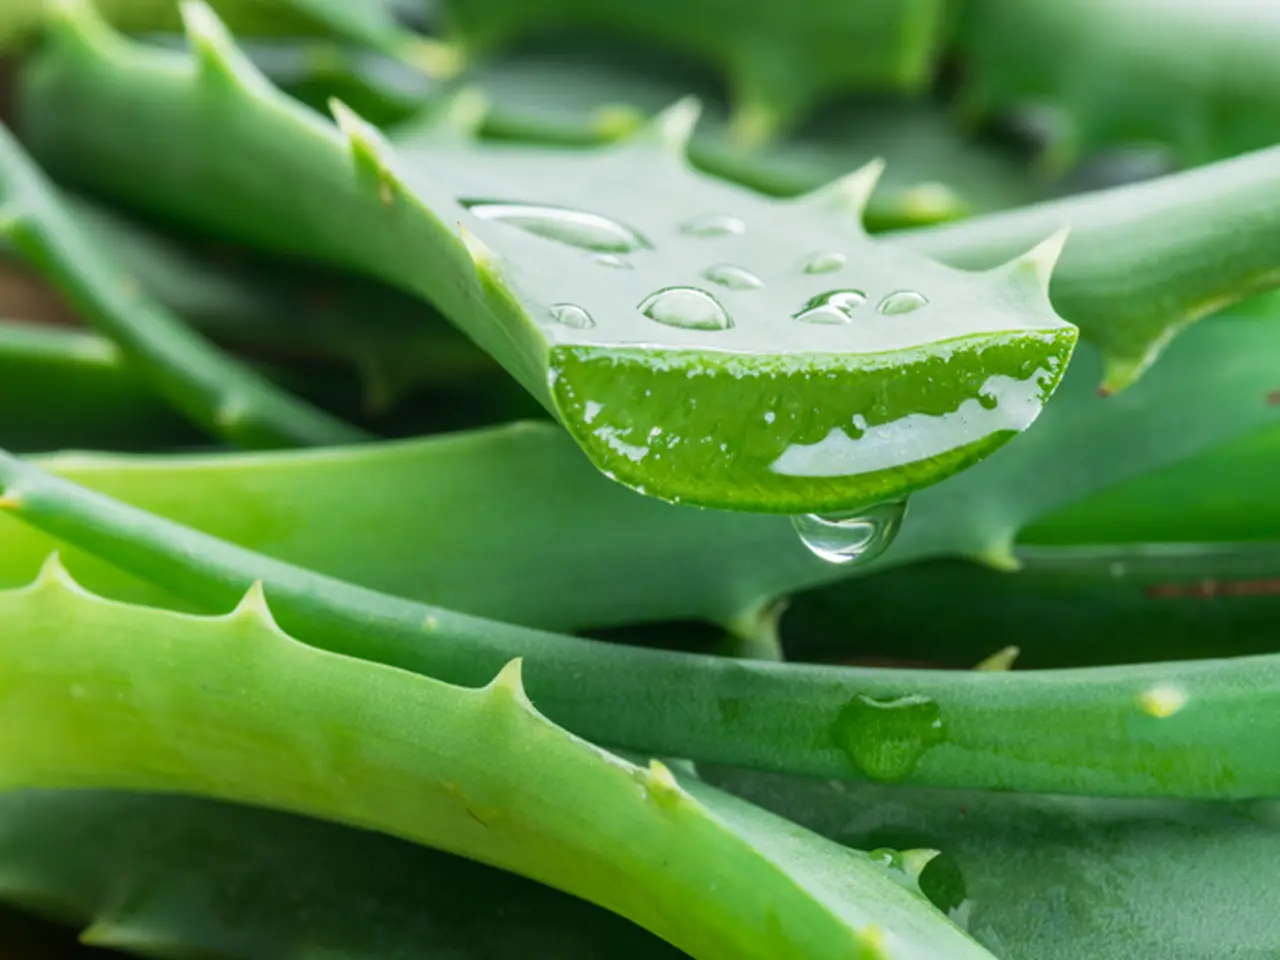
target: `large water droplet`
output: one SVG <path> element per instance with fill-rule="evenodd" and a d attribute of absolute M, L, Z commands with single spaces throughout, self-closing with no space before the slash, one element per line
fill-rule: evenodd
<path fill-rule="evenodd" d="M 595 322 L 588 312 L 581 307 L 570 303 L 554 304 L 550 309 L 551 316 L 556 321 L 564 325 L 577 329 L 587 329 L 595 327 Z"/>
<path fill-rule="evenodd" d="M 738 235 L 745 233 L 746 225 L 741 219 L 728 215 L 711 213 L 698 215 L 683 223 L 680 227 L 680 231 L 688 236 L 707 237 Z"/>
<path fill-rule="evenodd" d="M 741 267 L 730 264 L 719 264 L 709 268 L 702 274 L 706 279 L 730 289 L 737 290 L 745 290 L 758 289 L 763 286 L 763 281 L 754 274 Z"/>
<path fill-rule="evenodd" d="M 650 247 L 650 243 L 636 231 L 607 217 L 570 208 L 545 205 L 486 200 L 464 200 L 458 201 L 473 214 L 481 219 L 505 223 L 536 235 L 588 250 L 610 253 L 622 253 Z"/>
<path fill-rule="evenodd" d="M 632 264 L 617 255 L 611 254 L 598 254 L 591 257 L 592 262 L 598 265 L 614 269 L 618 269 L 629 270 L 633 269 Z"/>
<path fill-rule="evenodd" d="M 877 309 L 881 314 L 890 315 L 898 315 L 912 312 L 926 305 L 928 301 L 926 297 L 916 291 L 896 291 L 885 296 L 880 302 Z"/>
<path fill-rule="evenodd" d="M 839 714 L 832 731 L 836 742 L 859 770 L 871 779 L 883 782 L 899 781 L 910 775 L 927 751 L 945 739 L 945 731 L 940 706 L 930 698 L 915 694 L 891 699 L 882 699 L 860 694 L 850 699 Z"/>
<path fill-rule="evenodd" d="M 822 274 L 834 272 L 842 268 L 846 262 L 846 258 L 843 254 L 836 252 L 820 252 L 810 256 L 803 265 L 803 272 L 810 274 Z"/>
<path fill-rule="evenodd" d="M 829 563 L 869 562 L 883 553 L 896 537 L 907 509 L 906 500 L 881 503 L 862 510 L 826 515 L 812 514 L 792 516 L 793 525 L 801 540 L 812 553 Z"/>
<path fill-rule="evenodd" d="M 849 323 L 853 318 L 854 313 L 866 300 L 866 295 L 860 290 L 837 290 L 818 295 L 810 300 L 803 309 L 794 315 L 794 319 L 807 323 L 836 324 Z"/>
<path fill-rule="evenodd" d="M 723 330 L 732 327 L 732 320 L 716 299 L 704 291 L 690 287 L 669 287 L 652 294 L 639 304 L 638 309 L 651 319 L 670 326 L 688 329 L 713 330 Z"/>

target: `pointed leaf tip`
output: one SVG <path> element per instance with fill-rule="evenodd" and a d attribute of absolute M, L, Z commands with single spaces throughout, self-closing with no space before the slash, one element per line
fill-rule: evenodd
<path fill-rule="evenodd" d="M 457 225 L 460 238 L 472 260 L 478 270 L 491 270 L 498 262 L 498 255 L 459 221 Z"/>
<path fill-rule="evenodd" d="M 202 76 L 237 82 L 242 86 L 260 86 L 266 83 L 265 79 L 237 47 L 231 33 L 212 8 L 203 0 L 181 0 L 180 14 L 191 48 L 197 59 Z"/>
<path fill-rule="evenodd" d="M 798 202 L 816 208 L 833 208 L 854 214 L 860 221 L 886 167 L 886 161 L 882 158 L 875 158 L 848 174 L 801 197 Z"/>
<path fill-rule="evenodd" d="M 249 620 L 275 628 L 277 625 L 265 594 L 265 586 L 263 580 L 256 580 L 247 590 L 235 608 L 230 615 L 230 619 L 239 620 Z"/>
<path fill-rule="evenodd" d="M 1029 250 L 1008 263 L 1002 269 L 1009 273 L 1027 274 L 1033 278 L 1039 288 L 1047 293 L 1052 275 L 1071 232 L 1070 226 L 1064 226 Z"/>
<path fill-rule="evenodd" d="M 1003 648 L 988 656 L 973 667 L 974 671 L 993 672 L 1008 671 L 1012 669 L 1020 653 L 1020 647 L 1011 645 Z"/>
<path fill-rule="evenodd" d="M 433 119 L 433 125 L 444 131 L 472 140 L 478 135 L 490 112 L 492 104 L 488 95 L 479 87 L 469 86 L 460 89 L 445 100 Z"/>
<path fill-rule="evenodd" d="M 506 663 L 501 669 L 490 684 L 490 689 L 504 691 L 523 703 L 529 703 L 525 690 L 523 680 L 523 657 L 516 657 Z"/>
<path fill-rule="evenodd" d="M 44 587 L 54 587 L 79 592 L 83 590 L 66 568 L 62 560 L 60 551 L 54 550 L 46 558 L 42 564 L 33 585 L 37 588 Z"/>
<path fill-rule="evenodd" d="M 690 95 L 683 98 L 659 112 L 640 135 L 640 139 L 658 144 L 666 151 L 682 159 L 686 157 L 688 147 L 701 116 L 703 108 L 700 98 Z"/>

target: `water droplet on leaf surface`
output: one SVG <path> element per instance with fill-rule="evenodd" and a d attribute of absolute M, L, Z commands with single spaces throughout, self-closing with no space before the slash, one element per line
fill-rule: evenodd
<path fill-rule="evenodd" d="M 707 237 L 742 235 L 746 230 L 746 225 L 741 219 L 727 215 L 714 213 L 698 215 L 681 224 L 680 231 L 688 236 Z"/>
<path fill-rule="evenodd" d="M 910 775 L 928 750 L 945 740 L 945 730 L 940 706 L 930 698 L 916 694 L 890 699 L 882 699 L 860 694 L 853 697 L 840 712 L 833 729 L 835 741 L 860 771 L 873 780 L 887 782 L 899 781 Z"/>
<path fill-rule="evenodd" d="M 849 289 L 833 291 L 818 295 L 810 300 L 801 311 L 794 315 L 794 319 L 808 323 L 831 324 L 842 324 L 851 322 L 855 311 L 866 302 L 866 296 L 862 291 Z"/>
<path fill-rule="evenodd" d="M 597 254 L 591 258 L 592 262 L 598 265 L 614 269 L 618 269 L 629 270 L 634 268 L 629 262 L 618 256 L 613 254 Z"/>
<path fill-rule="evenodd" d="M 715 298 L 704 291 L 690 287 L 671 287 L 655 292 L 641 302 L 638 309 L 648 317 L 660 323 L 677 328 L 707 330 L 723 330 L 732 327 L 732 321 L 728 314 Z"/>
<path fill-rule="evenodd" d="M 830 563 L 843 564 L 856 561 L 866 563 L 881 555 L 895 539 L 908 506 L 904 500 L 882 503 L 865 509 L 843 513 L 822 515 L 816 514 L 797 515 L 792 518 L 793 525 L 803 544 L 816 556 Z"/>
<path fill-rule="evenodd" d="M 883 315 L 899 315 L 912 312 L 926 305 L 929 301 L 922 294 L 912 291 L 896 291 L 885 296 L 880 302 L 877 309 Z"/>
<path fill-rule="evenodd" d="M 822 274 L 834 272 L 842 268 L 846 262 L 846 258 L 843 254 L 834 252 L 822 252 L 811 255 L 805 262 L 802 268 L 804 273 L 813 274 Z"/>
<path fill-rule="evenodd" d="M 764 285 L 762 280 L 752 273 L 741 267 L 730 264 L 721 264 L 710 267 L 702 275 L 708 280 L 726 288 L 736 290 L 744 290 L 759 289 Z"/>
<path fill-rule="evenodd" d="M 589 329 L 595 327 L 594 321 L 588 312 L 581 307 L 570 303 L 562 303 L 551 306 L 550 312 L 553 319 L 562 324 L 577 329 Z"/>
<path fill-rule="evenodd" d="M 650 247 L 649 242 L 633 229 L 604 216 L 570 208 L 544 205 L 485 200 L 461 200 L 461 204 L 479 218 L 508 224 L 533 234 L 587 250 L 609 253 L 622 253 Z"/>

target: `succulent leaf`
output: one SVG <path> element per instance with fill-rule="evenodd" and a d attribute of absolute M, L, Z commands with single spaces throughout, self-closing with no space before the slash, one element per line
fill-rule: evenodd
<path fill-rule="evenodd" d="M 1154 144 L 1166 146 L 1183 166 L 1196 166 L 1272 145 L 1280 138 L 1275 92 L 1280 79 L 1275 53 L 1280 40 L 1280 18 L 1273 7 L 1246 0 L 1165 2 L 1161 0 L 1075 0 L 1066 4 L 1030 0 L 969 0 L 957 9 L 955 43 L 965 74 L 964 105 L 971 116 L 1014 116 L 1038 128 L 1045 141 L 1044 165 L 1059 175 L 1083 156 L 1111 145 Z"/>
<path fill-rule="evenodd" d="M 1070 225 L 1071 233 L 1049 287 L 1055 308 L 1102 349 L 1105 363 L 1102 387 L 1108 394 L 1127 388 L 1143 374 L 1178 332 L 1197 320 L 1280 283 L 1280 213 L 1273 199 L 1280 180 L 1280 148 L 1271 148 L 1176 174 L 963 221 L 894 235 L 904 244 L 929 256 L 966 268 L 992 267 L 1060 225 Z"/>
<path fill-rule="evenodd" d="M 291 639 L 276 626 L 258 584 L 229 615 L 202 617 L 107 602 L 71 582 L 55 556 L 32 587 L 0 593 L 7 642 L 0 644 L 7 707 L 0 731 L 5 747 L 0 779 L 8 787 L 102 788 L 197 795 L 255 804 L 373 829 L 511 870 L 590 900 L 633 920 L 699 959 L 729 956 L 808 960 L 874 957 L 872 930 L 903 955 L 944 958 L 990 957 L 914 891 L 863 854 L 834 845 L 715 789 L 676 779 L 666 767 L 633 765 L 558 728 L 538 713 L 524 694 L 518 667 L 509 665 L 482 688 L 468 689 L 314 649 Z M 178 944 L 167 931 L 127 916 L 102 918 L 86 940 L 171 953 Z"/>
<path fill-rule="evenodd" d="M 83 236 L 59 200 L 56 191 L 0 123 L 0 234 L 78 309 L 79 313 L 113 339 L 123 354 L 174 407 L 211 432 L 247 446 L 271 446 L 354 442 L 365 434 L 283 391 L 262 375 L 223 354 L 144 294 L 135 281 L 112 263 L 108 255 Z"/>
<path fill-rule="evenodd" d="M 756 4 L 749 9 L 727 8 L 717 2 L 657 0 L 639 6 L 622 0 L 548 0 L 533 5 L 511 0 L 448 0 L 440 13 L 453 42 L 475 56 L 550 30 L 598 32 L 645 40 L 710 61 L 726 73 L 735 98 L 734 130 L 739 140 L 754 145 L 794 126 L 818 101 L 833 94 L 857 90 L 920 90 L 929 82 L 944 23 L 944 5 L 938 0 L 874 0 L 857 4 L 818 0 L 795 7 Z"/>
<path fill-rule="evenodd" d="M 689 105 L 675 108 L 630 142 L 589 151 L 484 147 L 416 132 L 397 148 L 342 108 L 339 127 L 330 126 L 271 90 L 225 40 L 203 30 L 207 49 L 239 82 L 204 81 L 182 56 L 103 43 L 86 7 L 53 30 L 51 46 L 29 73 L 29 93 L 58 98 L 58 110 L 29 111 L 25 132 L 55 170 L 74 139 L 79 152 L 109 149 L 113 163 L 93 165 L 95 185 L 258 245 L 367 271 L 430 299 L 558 416 L 597 466 L 623 483 L 661 498 L 732 509 L 789 513 L 852 508 L 903 496 L 981 459 L 1032 423 L 1057 382 L 1074 345 L 1075 329 L 1052 314 L 1044 289 L 1016 282 L 1008 271 L 959 272 L 866 237 L 853 210 L 767 199 L 699 173 L 669 144 L 689 128 Z M 164 139 L 119 138 L 108 118 L 116 108 L 164 125 Z M 181 183 L 157 169 L 157 151 L 180 151 L 158 169 L 180 171 Z"/>
<path fill-rule="evenodd" d="M 706 619 L 740 632 L 783 596 L 850 575 L 849 569 L 818 561 L 800 545 L 790 524 L 781 518 L 672 506 L 634 495 L 599 476 L 562 431 L 550 424 L 525 424 L 327 452 L 130 457 L 66 455 L 40 461 L 45 467 L 75 482 L 251 549 L 361 586 L 508 622 L 569 632 L 649 621 Z M 867 572 L 933 558 L 958 557 L 1017 564 L 1014 542 L 1098 545 L 1121 542 L 1213 542 L 1223 538 L 1280 539 L 1271 476 L 1280 464 L 1280 406 L 1269 404 L 1280 334 L 1277 324 L 1222 318 L 1189 330 L 1145 381 L 1118 397 L 1097 398 L 1098 357 L 1086 344 L 1035 431 L 974 469 L 915 496 L 898 540 Z M 19 524 L 3 524 L 0 582 L 23 583 L 52 544 Z M 94 589 L 119 598 L 158 602 L 155 592 L 78 553 L 67 562 Z"/>
<path fill-rule="evenodd" d="M 278 615 L 294 636 L 325 649 L 456 683 L 484 683 L 519 657 L 537 708 L 579 735 L 647 753 L 816 775 L 933 785 L 1108 795 L 1244 798 L 1273 795 L 1280 787 L 1271 744 L 1280 720 L 1280 658 L 1275 655 L 1072 670 L 990 672 L 831 668 L 730 659 L 607 644 L 488 621 L 378 593 L 262 556 L 62 481 L 8 455 L 0 455 L 0 508 L 190 601 L 217 610 L 261 580 Z M 1166 691 L 1176 692 L 1177 709 L 1166 710 Z"/>

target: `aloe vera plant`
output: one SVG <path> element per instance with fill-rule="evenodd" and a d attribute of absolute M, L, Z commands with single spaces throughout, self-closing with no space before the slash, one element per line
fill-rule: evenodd
<path fill-rule="evenodd" d="M 1203 30 L 1206 65 L 1240 37 L 1240 12 L 1193 3 L 1141 42 L 1152 5 L 910 1 L 780 6 L 447 0 L 425 10 L 386 2 L 59 0 L 0 13 L 0 46 L 11 42 L 15 109 L 0 118 L 0 900 L 96 946 L 159 960 L 547 956 L 904 960 L 1266 956 L 1280 948 L 1272 902 L 1280 661 L 1273 630 L 1280 603 L 1280 299 L 1276 154 L 1265 119 L 1232 121 L 1186 91 L 1219 90 L 1229 113 L 1251 103 L 1270 35 L 1259 29 L 1231 81 L 1180 68 L 1179 31 Z M 1141 182 L 1106 169 L 1106 151 L 1137 136 L 1156 138 L 1183 167 Z M 1029 106 L 1048 110 L 1050 139 L 979 129 Z M 697 79 L 671 57 L 712 68 Z M 998 41 L 1025 28 L 1025 50 Z"/>

